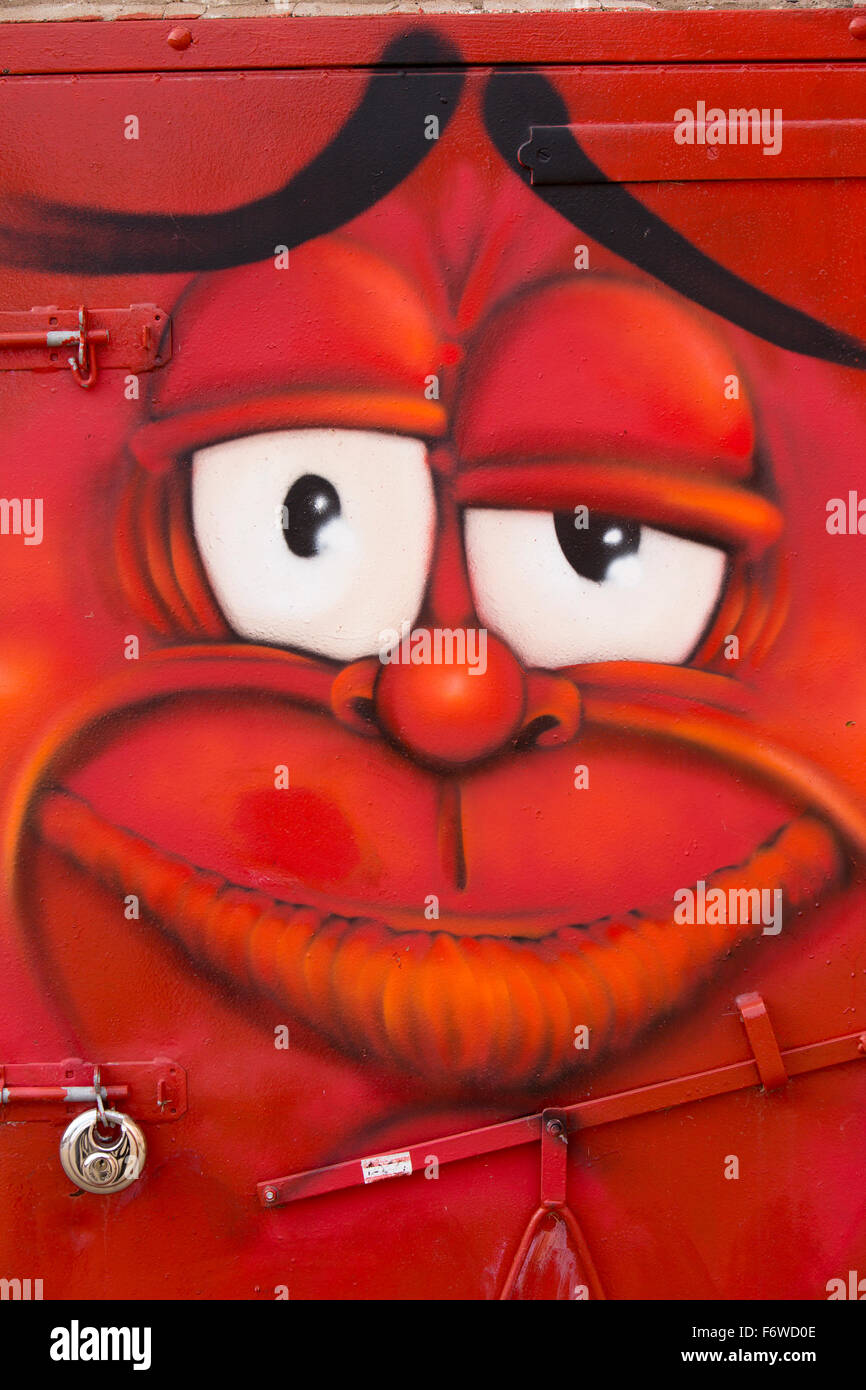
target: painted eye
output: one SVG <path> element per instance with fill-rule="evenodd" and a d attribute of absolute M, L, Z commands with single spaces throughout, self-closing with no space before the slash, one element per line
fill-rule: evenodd
<path fill-rule="evenodd" d="M 467 511 L 465 521 L 468 564 L 479 617 L 484 624 L 503 636 L 526 664 L 546 668 L 600 661 L 626 660 L 680 663 L 690 657 L 716 608 L 725 576 L 728 556 L 721 549 L 591 509 L 588 514 L 478 508 Z"/>
<path fill-rule="evenodd" d="M 196 538 L 211 587 L 232 629 L 249 640 L 302 649 L 345 661 L 379 651 L 382 632 L 415 620 L 424 593 L 433 542 L 436 504 L 424 445 L 418 440 L 364 431 L 311 429 L 254 435 L 203 448 L 192 459 L 192 515 Z"/>

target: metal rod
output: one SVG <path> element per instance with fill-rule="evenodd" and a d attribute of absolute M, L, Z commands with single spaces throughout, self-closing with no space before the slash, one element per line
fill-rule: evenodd
<path fill-rule="evenodd" d="M 756 1060 L 750 1059 L 578 1103 L 556 1111 L 570 1133 L 761 1085 L 761 1077 Z M 409 1145 L 397 1156 L 408 1160 L 401 1172 L 412 1174 L 423 1168 L 429 1154 L 435 1154 L 439 1165 L 527 1144 L 541 1137 L 542 1113 Z M 268 1208 L 365 1184 L 364 1159 L 357 1158 L 260 1183 L 256 1186 L 260 1203 Z M 781 1054 L 789 1078 L 866 1057 L 866 1033 L 857 1032 L 785 1050 Z"/>
<path fill-rule="evenodd" d="M 97 1096 L 94 1086 L 13 1086 L 0 1089 L 0 1103 L 5 1105 L 14 1102 L 60 1101 L 67 1103 L 95 1103 Z M 129 1090 L 127 1085 L 100 1087 L 100 1093 L 103 1100 L 123 1100 L 128 1098 Z"/>
<path fill-rule="evenodd" d="M 14 333 L 0 333 L 0 349 L 18 348 L 55 347 L 79 343 L 80 335 L 77 329 L 51 330 L 43 332 L 26 331 Z M 109 331 L 105 329 L 87 330 L 86 337 L 87 344 L 104 345 L 109 344 Z"/>

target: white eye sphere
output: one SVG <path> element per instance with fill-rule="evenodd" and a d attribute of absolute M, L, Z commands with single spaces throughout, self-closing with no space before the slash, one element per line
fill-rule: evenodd
<path fill-rule="evenodd" d="M 578 527 L 571 513 L 473 508 L 466 513 L 466 542 L 470 577 L 480 620 L 503 637 L 526 665 L 545 668 L 615 660 L 647 661 L 672 664 L 685 661 L 697 646 L 719 599 L 728 561 L 723 550 L 590 509 L 587 527 Z"/>
<path fill-rule="evenodd" d="M 208 579 L 229 624 L 240 636 L 255 641 L 300 649 L 345 661 L 380 651 L 382 631 L 395 630 L 418 615 L 426 584 L 435 530 L 435 499 L 424 444 L 415 439 L 360 430 L 310 429 L 252 435 L 200 449 L 192 458 L 192 515 L 195 534 Z"/>

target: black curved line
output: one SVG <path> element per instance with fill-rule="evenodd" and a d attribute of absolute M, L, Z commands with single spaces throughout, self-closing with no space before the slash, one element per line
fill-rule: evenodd
<path fill-rule="evenodd" d="M 495 73 L 488 81 L 484 98 L 485 123 L 492 142 L 507 165 L 520 175 L 534 193 L 584 233 L 686 297 L 762 339 L 793 352 L 853 368 L 866 369 L 866 344 L 771 296 L 713 260 L 620 185 L 609 181 L 572 136 L 568 164 L 590 181 L 587 186 L 535 186 L 517 161 L 517 149 L 529 139 L 529 126 L 568 125 L 570 120 L 568 109 L 556 89 L 538 73 Z"/>
<path fill-rule="evenodd" d="M 442 131 L 456 110 L 464 80 L 462 71 L 415 72 L 403 80 L 398 72 L 374 72 L 356 108 L 328 145 L 281 189 L 260 199 L 223 212 L 198 215 L 116 213 L 29 198 L 7 201 L 0 233 L 0 261 L 16 266 L 88 274 L 195 271 L 220 269 L 265 259 L 278 244 L 294 247 L 332 231 L 373 206 L 410 175 L 436 143 L 425 138 L 425 115 L 436 114 Z M 461 60 L 458 49 L 432 29 L 422 29 L 399 36 L 385 48 L 377 63 L 394 67 L 416 63 L 456 64 Z"/>

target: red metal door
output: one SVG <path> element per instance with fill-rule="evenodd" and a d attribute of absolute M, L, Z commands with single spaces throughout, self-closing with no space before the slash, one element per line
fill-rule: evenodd
<path fill-rule="evenodd" d="M 640 55 L 641 15 L 589 25 L 577 17 L 497 30 L 461 22 L 290 29 L 199 25 L 168 49 L 164 24 L 56 59 L 16 35 L 0 90 L 5 157 L 0 235 L 0 374 L 4 458 L 0 526 L 4 876 L 0 1275 L 43 1278 L 46 1298 L 846 1298 L 866 1267 L 862 1202 L 865 1011 L 861 864 L 866 841 L 862 624 L 866 514 L 864 74 L 846 18 L 740 28 L 671 16 Z M 141 1175 L 116 1191 L 76 1191 L 57 1156 L 64 1126 L 97 1097 L 141 1126 L 148 1152 Z"/>

